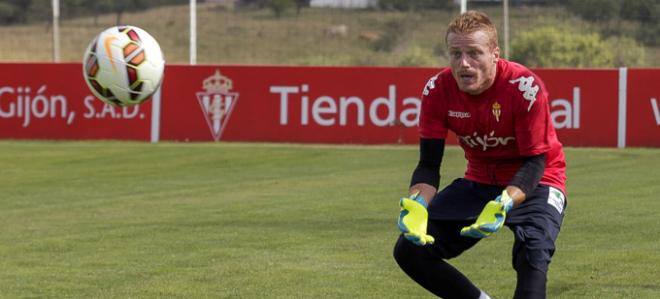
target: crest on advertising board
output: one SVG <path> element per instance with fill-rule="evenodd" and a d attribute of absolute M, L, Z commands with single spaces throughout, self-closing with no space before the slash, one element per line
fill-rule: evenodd
<path fill-rule="evenodd" d="M 209 128 L 215 141 L 221 140 L 220 139 L 238 99 L 239 93 L 231 91 L 233 87 L 233 83 L 231 79 L 221 74 L 217 69 L 214 74 L 203 81 L 203 87 L 204 91 L 196 93 L 198 101 L 203 112 Z"/>

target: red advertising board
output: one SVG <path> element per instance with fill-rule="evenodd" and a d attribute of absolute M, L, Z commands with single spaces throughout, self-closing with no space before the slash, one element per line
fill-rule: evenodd
<path fill-rule="evenodd" d="M 641 146 L 648 147 L 660 147 L 660 71 L 656 69 L 628 69 L 627 88 L 626 123 L 627 127 L 626 136 L 626 145 L 637 147 Z"/>
<path fill-rule="evenodd" d="M 0 64 L 0 138 L 19 139 L 104 139 L 149 140 L 150 126 L 151 104 L 125 108 L 115 108 L 94 98 L 83 80 L 81 64 Z"/>
<path fill-rule="evenodd" d="M 565 69 L 535 69 L 534 72 L 543 79 L 549 92 L 551 111 L 551 116 L 560 140 L 564 145 L 577 146 L 592 146 L 613 147 L 617 146 L 618 94 L 618 70 L 614 69 L 587 70 Z"/>
<path fill-rule="evenodd" d="M 83 80 L 81 64 L 0 64 L 0 139 L 106 139 L 139 140 L 293 142 L 307 143 L 416 144 L 418 139 L 416 127 L 422 89 L 428 79 L 440 70 L 432 68 L 352 67 L 312 67 L 205 65 L 199 66 L 167 65 L 161 97 L 136 107 L 114 108 L 94 99 Z M 543 79 L 550 93 L 551 115 L 561 141 L 568 146 L 617 146 L 620 137 L 629 146 L 660 146 L 659 69 L 632 69 L 622 72 L 618 69 L 587 70 L 565 69 L 536 69 L 536 73 Z M 619 116 L 619 103 L 625 103 L 625 119 Z M 152 109 L 160 116 L 151 120 Z M 620 91 L 619 82 L 628 83 Z"/>
<path fill-rule="evenodd" d="M 162 107 L 161 138 L 168 140 L 215 140 L 293 142 L 374 144 L 379 143 L 412 143 L 418 140 L 416 127 L 421 91 L 425 83 L 437 70 L 433 69 L 405 68 L 298 67 L 199 66 L 193 68 L 186 66 L 171 66 L 164 82 Z"/>

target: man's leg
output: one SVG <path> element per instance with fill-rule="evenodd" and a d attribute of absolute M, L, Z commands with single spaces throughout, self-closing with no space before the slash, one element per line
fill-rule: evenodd
<path fill-rule="evenodd" d="M 443 298 L 457 298 L 461 299 L 482 298 L 487 298 L 470 280 L 445 261 L 459 255 L 476 244 L 480 240 L 459 235 L 461 228 L 472 224 L 488 201 L 494 198 L 501 193 L 502 187 L 481 184 L 464 179 L 456 179 L 436 195 L 429 205 L 429 220 L 427 232 L 435 238 L 435 243 L 423 247 L 417 246 L 400 235 L 394 250 L 394 257 L 401 268 L 416 282 L 434 294 Z"/>
<path fill-rule="evenodd" d="M 394 257 L 403 271 L 415 281 L 432 293 L 446 299 L 454 298 L 461 299 L 480 299 L 481 291 L 476 287 L 460 272 L 444 260 L 457 256 L 477 243 L 478 239 L 460 237 L 460 228 L 470 223 L 463 221 L 436 221 L 430 220 L 428 226 L 428 233 L 434 236 L 435 240 L 434 245 L 418 246 L 407 240 L 401 234 L 394 248 Z"/>
<path fill-rule="evenodd" d="M 558 236 L 563 218 L 563 211 L 566 203 L 564 195 L 556 189 L 547 186 L 539 185 L 523 204 L 512 210 L 507 219 L 507 224 L 514 233 L 515 241 L 513 248 L 513 266 L 517 273 L 517 284 L 514 299 L 537 298 L 546 298 L 547 273 L 550 262 L 555 250 L 555 242 Z"/>
<path fill-rule="evenodd" d="M 546 298 L 547 270 L 547 263 L 545 269 L 545 271 L 534 267 L 529 261 L 527 250 L 524 246 L 521 246 L 520 251 L 516 254 L 514 263 L 517 274 L 517 284 L 514 299 L 532 298 L 537 299 L 542 299 Z"/>

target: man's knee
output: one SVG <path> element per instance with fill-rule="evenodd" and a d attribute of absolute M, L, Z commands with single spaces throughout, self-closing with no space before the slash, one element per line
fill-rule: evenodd
<path fill-rule="evenodd" d="M 454 244 L 445 242 L 439 239 L 436 239 L 436 243 L 432 245 L 420 246 L 414 244 L 401 235 L 394 246 L 393 256 L 399 265 L 405 262 L 409 262 L 413 259 L 419 260 L 430 259 L 450 259 L 458 256 L 468 248 L 472 246 L 476 241 L 471 244 L 467 245 L 458 242 Z"/>
<path fill-rule="evenodd" d="M 514 267 L 517 273 L 517 282 L 516 291 L 514 297 L 516 299 L 530 299 L 528 298 L 539 299 L 546 298 L 547 272 L 551 254 L 548 250 L 541 250 L 535 249 L 531 250 L 521 246 L 514 257 Z"/>
<path fill-rule="evenodd" d="M 516 271 L 525 271 L 525 269 L 533 269 L 541 272 L 545 274 L 548 270 L 554 250 L 546 249 L 530 249 L 525 247 L 522 243 L 517 250 L 514 250 L 513 262 L 513 266 Z"/>
<path fill-rule="evenodd" d="M 513 249 L 513 267 L 517 270 L 522 265 L 528 264 L 531 267 L 546 274 L 550 263 L 555 251 L 555 246 L 554 242 L 556 237 L 556 233 L 553 234 L 553 230 L 548 226 L 541 228 L 537 225 L 529 225 L 525 226 L 517 226 L 513 228 L 514 233 L 516 240 Z"/>
<path fill-rule="evenodd" d="M 419 256 L 419 246 L 415 245 L 411 242 L 406 239 L 401 235 L 397 241 L 394 247 L 393 256 L 396 261 L 402 268 L 406 265 L 410 263 L 411 259 L 413 259 Z"/>

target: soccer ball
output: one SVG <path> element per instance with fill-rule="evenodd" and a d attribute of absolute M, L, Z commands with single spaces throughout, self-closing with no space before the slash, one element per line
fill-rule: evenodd
<path fill-rule="evenodd" d="M 101 100 L 114 106 L 129 106 L 139 104 L 147 100 L 159 87 L 163 78 L 165 62 L 158 42 L 147 32 L 135 26 L 115 26 L 105 30 L 92 40 L 85 52 L 83 63 L 83 74 L 86 82 L 94 95 Z"/>

